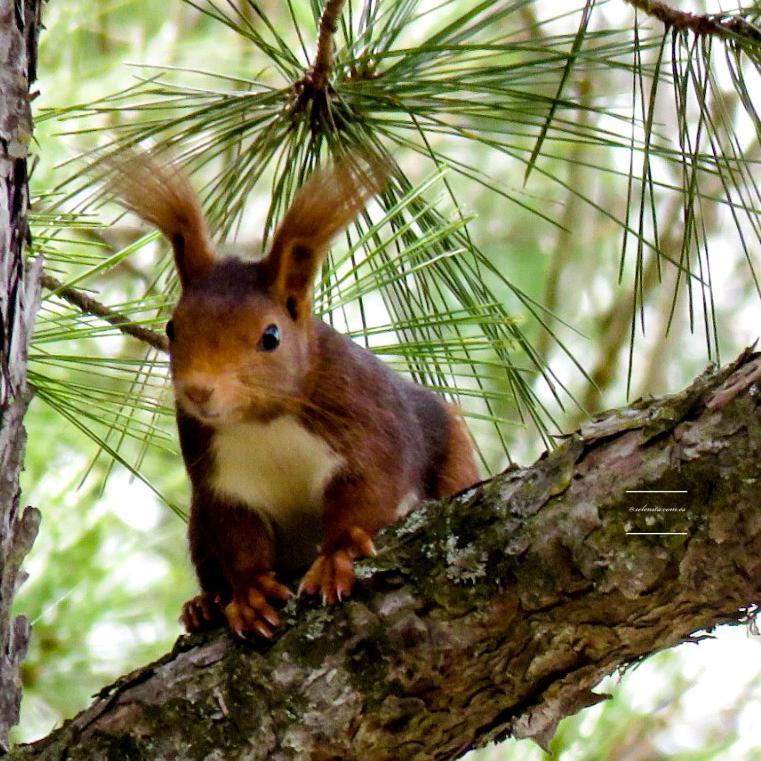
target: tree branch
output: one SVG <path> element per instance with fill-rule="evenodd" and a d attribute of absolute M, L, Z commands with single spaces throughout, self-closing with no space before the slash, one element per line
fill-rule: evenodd
<path fill-rule="evenodd" d="M 311 83 L 315 90 L 324 90 L 327 86 L 329 78 L 333 65 L 333 38 L 338 29 L 338 20 L 346 0 L 327 0 L 326 4 L 320 19 L 316 57 L 310 73 Z"/>
<path fill-rule="evenodd" d="M 676 31 L 688 31 L 698 35 L 709 35 L 734 39 L 740 38 L 757 44 L 761 42 L 761 31 L 741 15 L 737 15 L 725 13 L 719 14 L 699 14 L 678 10 L 659 0 L 626 0 L 630 5 L 659 20 L 666 26 Z"/>
<path fill-rule="evenodd" d="M 27 156 L 33 128 L 28 85 L 36 80 L 37 38 L 40 26 L 41 0 L 18 0 L 0 5 L 0 753 L 8 749 L 8 732 L 18 721 L 21 696 L 20 664 L 26 653 L 31 627 L 24 616 L 13 616 L 12 605 L 16 592 L 25 576 L 20 566 L 36 538 L 40 512 L 29 506 L 20 512 L 20 475 L 26 438 L 23 421 L 29 399 L 27 384 L 27 354 L 34 321 L 39 305 L 39 262 L 27 264 L 23 250 L 29 236 L 28 225 L 29 198 Z"/>
<path fill-rule="evenodd" d="M 172 653 L 104 689 L 92 706 L 44 740 L 12 753 L 11 759 L 61 760 L 258 759 L 455 759 L 469 748 L 512 735 L 547 743 L 560 719 L 603 698 L 591 691 L 603 676 L 663 648 L 700 639 L 693 634 L 721 623 L 746 621 L 761 598 L 761 521 L 758 510 L 758 484 L 761 477 L 761 355 L 745 352 L 731 367 L 701 376 L 684 392 L 599 415 L 530 468 L 514 468 L 449 500 L 422 505 L 403 522 L 385 531 L 379 556 L 358 566 L 361 581 L 352 600 L 328 609 L 300 599 L 287 605 L 281 635 L 273 642 L 240 643 L 224 632 L 179 639 Z M 653 496 L 634 494 L 634 490 L 677 490 L 681 493 L 657 497 L 664 512 L 652 512 Z M 666 532 L 640 537 L 634 531 Z"/>
<path fill-rule="evenodd" d="M 135 325 L 130 318 L 104 305 L 77 289 L 66 286 L 50 274 L 44 272 L 41 276 L 41 282 L 43 286 L 85 313 L 95 316 L 116 327 L 124 334 L 138 339 L 158 350 L 167 353 L 168 349 L 168 341 L 166 337 L 158 332 Z"/>

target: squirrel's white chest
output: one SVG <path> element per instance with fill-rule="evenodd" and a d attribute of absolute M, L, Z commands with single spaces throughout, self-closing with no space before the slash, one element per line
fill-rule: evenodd
<path fill-rule="evenodd" d="M 215 431 L 211 444 L 214 462 L 211 477 L 211 487 L 226 498 L 235 500 L 258 512 L 289 533 L 289 529 L 309 516 L 313 518 L 322 513 L 322 504 L 325 488 L 344 461 L 323 438 L 308 430 L 292 415 L 284 415 L 268 422 L 242 423 L 224 427 Z"/>

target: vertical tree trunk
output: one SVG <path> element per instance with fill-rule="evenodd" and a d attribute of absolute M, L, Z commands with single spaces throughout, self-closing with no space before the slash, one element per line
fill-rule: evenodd
<path fill-rule="evenodd" d="M 19 475 L 22 465 L 25 434 L 22 424 L 29 398 L 26 382 L 27 350 L 39 299 L 39 265 L 26 266 L 22 249 L 29 236 L 27 217 L 29 205 L 27 155 L 32 133 L 29 85 L 35 79 L 37 40 L 40 18 L 41 0 L 0 0 L 0 746 L 8 750 L 8 731 L 18 720 L 21 692 L 19 666 L 27 647 L 31 627 L 23 616 L 12 618 L 11 608 L 15 592 L 23 578 L 20 566 L 35 538 L 39 521 L 39 512 L 28 506 L 19 517 Z"/>

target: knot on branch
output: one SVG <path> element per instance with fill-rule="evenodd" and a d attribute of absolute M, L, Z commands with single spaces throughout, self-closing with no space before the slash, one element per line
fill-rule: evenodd
<path fill-rule="evenodd" d="M 325 76 L 317 76 L 313 67 L 305 74 L 303 78 L 295 83 L 292 101 L 288 108 L 296 113 L 308 113 L 311 126 L 313 131 L 319 131 L 320 125 L 335 121 L 335 117 L 331 115 L 331 104 L 335 91 Z"/>
<path fill-rule="evenodd" d="M 320 19 L 316 55 L 313 63 L 301 79 L 294 84 L 292 98 L 285 110 L 299 114 L 308 112 L 313 132 L 318 132 L 322 126 L 329 124 L 333 130 L 338 129 L 349 116 L 345 107 L 339 106 L 331 80 L 334 70 L 334 36 L 338 30 L 338 22 L 345 0 L 328 0 Z M 375 70 L 376 62 L 366 50 L 366 55 L 361 56 L 361 63 L 354 62 L 346 67 L 346 77 L 350 82 L 362 79 L 375 79 L 380 76 Z"/>
<path fill-rule="evenodd" d="M 311 106 L 311 121 L 314 128 L 328 117 L 330 97 L 334 92 L 329 80 L 333 69 L 333 54 L 334 36 L 338 29 L 338 19 L 346 0 L 327 0 L 319 24 L 319 32 L 314 63 L 301 80 L 294 84 L 294 100 L 290 106 L 291 111 L 302 112 Z"/>

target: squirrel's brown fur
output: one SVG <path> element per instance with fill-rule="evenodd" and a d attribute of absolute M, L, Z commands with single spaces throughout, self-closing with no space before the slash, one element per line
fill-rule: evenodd
<path fill-rule="evenodd" d="M 269 255 L 254 264 L 234 258 L 215 261 L 197 198 L 184 174 L 173 165 L 162 165 L 142 154 L 132 154 L 115 162 L 111 191 L 130 209 L 161 230 L 172 243 L 183 292 L 168 327 L 181 448 L 192 485 L 190 545 L 202 592 L 185 606 L 181 620 L 191 632 L 226 619 L 233 631 L 270 636 L 280 620 L 272 604 L 291 595 L 275 574 L 307 569 L 300 588 L 331 603 L 352 592 L 354 558 L 374 552 L 373 535 L 423 499 L 446 496 L 478 480 L 470 439 L 457 411 L 431 392 L 400 377 L 372 355 L 312 315 L 311 304 L 312 283 L 332 238 L 352 221 L 382 184 L 377 168 L 352 158 L 313 174 L 300 189 L 276 231 Z"/>

